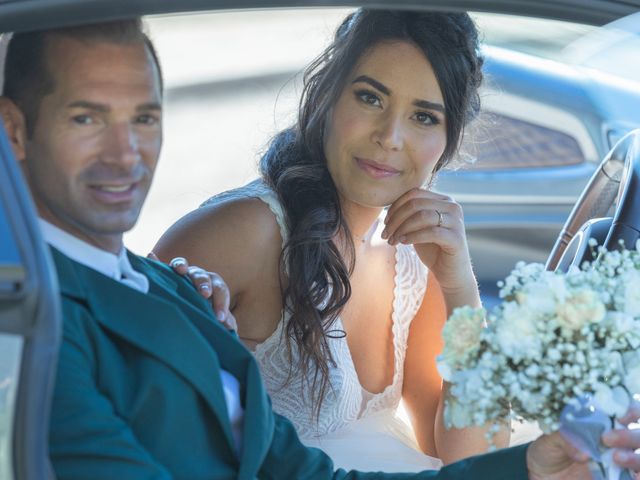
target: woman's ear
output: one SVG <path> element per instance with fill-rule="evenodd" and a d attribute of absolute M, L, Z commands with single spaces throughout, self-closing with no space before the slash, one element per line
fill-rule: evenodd
<path fill-rule="evenodd" d="M 25 151 L 26 135 L 26 123 L 24 115 L 21 110 L 17 107 L 13 101 L 6 97 L 0 97 L 0 117 L 4 125 L 5 130 L 13 150 L 14 154 L 18 161 L 24 161 L 26 155 Z"/>

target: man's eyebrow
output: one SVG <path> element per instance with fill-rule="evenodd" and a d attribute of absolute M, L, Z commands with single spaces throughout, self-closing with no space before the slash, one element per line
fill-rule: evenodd
<path fill-rule="evenodd" d="M 151 103 L 146 103 L 138 106 L 135 110 L 140 111 L 159 110 L 158 111 L 162 110 L 162 107 L 160 103 L 154 102 L 149 102 Z"/>
<path fill-rule="evenodd" d="M 376 80 L 366 75 L 361 75 L 354 79 L 352 83 L 364 82 L 369 84 L 384 94 L 388 96 L 392 93 L 390 89 L 383 84 Z M 413 102 L 414 106 L 421 108 L 438 111 L 444 114 L 446 110 L 442 104 L 420 99 L 418 99 Z"/>
<path fill-rule="evenodd" d="M 92 110 L 104 113 L 109 111 L 111 109 L 107 105 L 88 101 L 83 100 L 79 100 L 69 103 L 66 107 L 70 109 L 75 108 L 81 108 L 85 109 Z"/>
<path fill-rule="evenodd" d="M 111 110 L 109 106 L 104 104 L 98 103 L 82 100 L 72 102 L 66 106 L 68 108 L 82 108 L 96 111 L 102 113 L 106 113 Z M 136 111 L 140 112 L 142 111 L 159 110 L 163 110 L 160 104 L 156 102 L 149 102 L 136 107 Z"/>

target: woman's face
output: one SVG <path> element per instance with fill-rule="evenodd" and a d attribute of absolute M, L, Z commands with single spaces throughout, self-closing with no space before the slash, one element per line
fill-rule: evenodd
<path fill-rule="evenodd" d="M 353 202 L 362 206 L 380 207 L 389 205 L 408 190 L 423 185 L 429 178 L 446 145 L 446 122 L 443 97 L 433 70 L 422 51 L 412 44 L 404 41 L 379 43 L 367 51 L 356 65 L 329 115 L 324 138 L 324 149 L 329 171 L 343 201 Z"/>

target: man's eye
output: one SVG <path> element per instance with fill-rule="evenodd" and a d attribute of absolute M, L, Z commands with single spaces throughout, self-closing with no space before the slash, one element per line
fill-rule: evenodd
<path fill-rule="evenodd" d="M 80 125 L 90 125 L 94 123 L 95 123 L 93 118 L 89 115 L 83 114 L 79 115 L 76 115 L 72 117 L 72 121 L 77 124 Z"/>
<path fill-rule="evenodd" d="M 361 101 L 369 105 L 376 106 L 381 106 L 381 102 L 379 97 L 373 93 L 366 90 L 361 90 L 356 92 L 356 97 Z"/>
<path fill-rule="evenodd" d="M 145 125 L 154 125 L 158 123 L 159 123 L 159 117 L 149 114 L 142 114 L 144 115 L 140 115 L 135 118 L 135 123 Z"/>

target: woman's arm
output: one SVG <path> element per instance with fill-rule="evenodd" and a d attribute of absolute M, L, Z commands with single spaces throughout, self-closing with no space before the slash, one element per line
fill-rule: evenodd
<path fill-rule="evenodd" d="M 407 351 L 404 368 L 403 393 L 403 399 L 417 438 L 418 443 L 422 451 L 431 456 L 439 457 L 435 439 L 434 420 L 438 411 L 438 406 L 442 388 L 442 380 L 436 368 L 436 357 L 441 352 L 443 344 L 440 332 L 446 320 L 446 309 L 440 289 L 434 275 L 429 273 L 425 295 L 420 308 L 412 321 L 409 332 Z"/>
<path fill-rule="evenodd" d="M 203 207 L 191 212 L 179 220 L 164 233 L 152 251 L 163 261 L 168 261 L 175 257 L 184 257 L 192 264 L 220 275 L 228 285 L 230 297 L 230 309 L 238 322 L 238 335 L 250 346 L 267 338 L 276 327 L 281 314 L 280 283 L 278 265 L 282 241 L 277 223 L 268 206 L 258 199 L 247 198 Z"/>
<path fill-rule="evenodd" d="M 427 290 L 421 307 L 411 325 L 408 343 L 403 391 L 403 396 L 420 448 L 426 453 L 441 458 L 444 463 L 448 464 L 466 457 L 486 452 L 489 446 L 484 436 L 489 426 L 483 427 L 447 430 L 444 426 L 443 415 L 444 404 L 443 400 L 448 391 L 448 384 L 442 382 L 436 367 L 436 358 L 443 346 L 440 332 L 448 316 L 446 303 L 434 274 L 429 274 Z M 494 443 L 498 448 L 507 447 L 509 440 L 509 429 L 507 425 L 494 438 Z"/>

